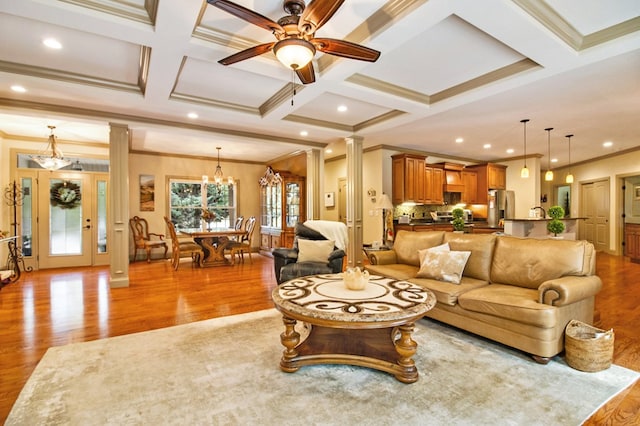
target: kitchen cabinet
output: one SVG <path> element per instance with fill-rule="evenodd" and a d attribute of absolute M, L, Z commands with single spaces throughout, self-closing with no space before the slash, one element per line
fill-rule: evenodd
<path fill-rule="evenodd" d="M 466 166 L 467 171 L 476 172 L 477 180 L 476 204 L 488 204 L 488 191 L 494 189 L 506 189 L 506 170 L 507 166 L 491 163 L 481 164 L 483 165 Z"/>
<path fill-rule="evenodd" d="M 273 248 L 282 247 L 292 248 L 293 244 L 295 224 L 305 222 L 305 178 L 285 172 L 279 172 L 282 181 L 267 183 L 261 186 L 261 226 L 260 251 L 269 254 Z"/>
<path fill-rule="evenodd" d="M 437 166 L 425 165 L 425 202 L 432 204 L 442 204 L 444 201 L 443 189 L 444 179 L 444 172 L 443 167 Z"/>
<path fill-rule="evenodd" d="M 625 256 L 628 256 L 632 262 L 636 263 L 640 263 L 640 224 L 626 223 L 624 230 Z"/>
<path fill-rule="evenodd" d="M 398 154 L 392 156 L 392 202 L 394 205 L 406 202 L 425 203 L 425 164 L 426 156 L 410 154 Z"/>
<path fill-rule="evenodd" d="M 477 172 L 466 170 L 462 170 L 461 175 L 462 181 L 464 188 L 462 195 L 461 201 L 468 204 L 474 204 L 478 203 L 478 191 Z"/>

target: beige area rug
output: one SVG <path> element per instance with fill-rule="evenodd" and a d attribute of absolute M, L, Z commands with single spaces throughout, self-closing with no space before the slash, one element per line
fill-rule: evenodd
<path fill-rule="evenodd" d="M 414 338 L 420 345 L 415 360 L 421 375 L 417 383 L 406 385 L 385 373 L 358 367 L 335 365 L 307 366 L 292 374 L 281 372 L 278 365 L 283 348 L 278 337 L 284 328 L 277 310 L 267 310 L 90 342 L 74 344 L 49 349 L 24 387 L 7 420 L 6 425 L 44 424 L 105 425 L 177 424 L 182 425 L 441 425 L 467 424 L 534 425 L 578 425 L 606 401 L 639 378 L 639 373 L 618 366 L 596 373 L 580 372 L 568 367 L 559 356 L 545 366 L 537 364 L 521 353 L 425 319 L 417 322 Z"/>

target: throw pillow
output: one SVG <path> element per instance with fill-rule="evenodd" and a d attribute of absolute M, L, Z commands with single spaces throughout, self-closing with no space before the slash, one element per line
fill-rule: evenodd
<path fill-rule="evenodd" d="M 426 252 L 431 251 L 437 252 L 440 251 L 450 251 L 450 247 L 448 243 L 448 242 L 443 244 L 429 248 L 420 250 L 418 252 L 420 263 L 421 264 L 423 263 Z"/>
<path fill-rule="evenodd" d="M 460 283 L 465 266 L 471 253 L 470 251 L 426 251 L 417 276 L 423 278 L 428 278 L 458 284 Z"/>
<path fill-rule="evenodd" d="M 310 261 L 327 263 L 328 259 L 334 248 L 335 243 L 331 240 L 312 240 L 298 239 L 298 262 L 303 262 Z"/>

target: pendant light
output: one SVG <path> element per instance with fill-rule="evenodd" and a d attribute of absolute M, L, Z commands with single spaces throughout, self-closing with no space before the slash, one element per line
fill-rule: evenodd
<path fill-rule="evenodd" d="M 217 159 L 217 166 L 213 176 L 215 184 L 217 185 L 221 185 L 224 179 L 224 174 L 221 168 L 220 163 L 220 153 L 221 147 L 216 147 L 217 151 L 218 158 Z M 230 176 L 226 178 L 228 186 L 233 184 L 233 178 Z"/>
<path fill-rule="evenodd" d="M 568 145 L 569 159 L 568 163 L 570 168 L 571 164 L 571 144 L 570 146 L 571 139 L 574 135 L 572 134 L 571 134 L 564 136 L 568 138 Z M 569 171 L 566 177 L 565 182 L 568 183 L 572 183 L 574 182 L 574 178 L 569 168 Z"/>
<path fill-rule="evenodd" d="M 519 122 L 523 123 L 524 131 L 524 165 L 520 172 L 521 179 L 522 178 L 528 178 L 529 176 L 529 171 L 526 164 L 526 123 L 529 122 L 529 119 L 524 119 Z"/>
<path fill-rule="evenodd" d="M 551 165 L 550 144 L 550 133 L 553 128 L 547 128 L 544 130 L 548 132 L 548 169 L 546 173 L 545 174 L 545 181 L 553 181 L 554 177 L 553 171 L 551 169 Z"/>
<path fill-rule="evenodd" d="M 49 125 L 50 133 L 48 140 L 48 144 L 45 150 L 40 152 L 38 155 L 30 157 L 43 168 L 53 171 L 70 165 L 72 161 L 64 158 L 62 151 L 57 146 L 57 141 L 54 133 L 55 126 Z"/>

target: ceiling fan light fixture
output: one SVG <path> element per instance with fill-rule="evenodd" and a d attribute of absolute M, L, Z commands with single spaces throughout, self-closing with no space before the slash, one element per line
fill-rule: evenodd
<path fill-rule="evenodd" d="M 279 40 L 273 48 L 275 55 L 280 62 L 287 67 L 293 70 L 304 68 L 313 58 L 315 54 L 315 48 L 313 44 L 303 39 L 293 38 Z"/>

